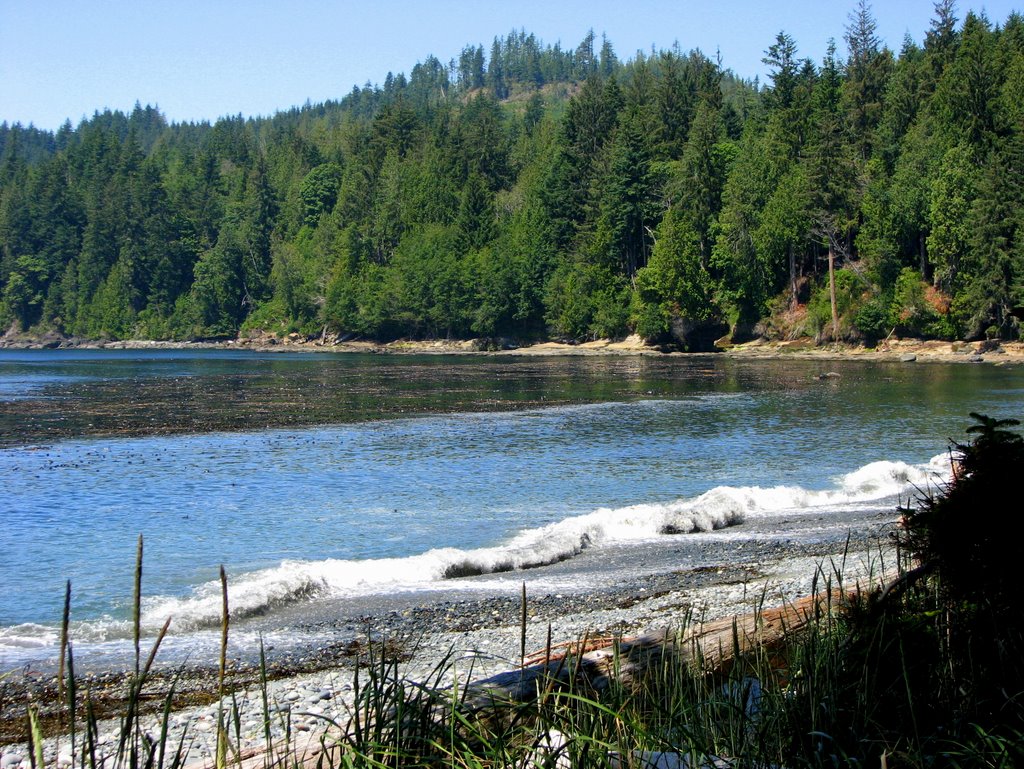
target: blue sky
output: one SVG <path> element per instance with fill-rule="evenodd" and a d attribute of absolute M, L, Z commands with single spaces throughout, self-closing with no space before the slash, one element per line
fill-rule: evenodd
<path fill-rule="evenodd" d="M 560 41 L 564 48 L 574 48 L 590 28 L 607 34 L 620 58 L 630 58 L 638 49 L 667 48 L 677 41 L 684 50 L 699 48 L 712 57 L 719 50 L 724 64 L 742 76 L 763 75 L 761 56 L 781 28 L 796 38 L 800 54 L 820 61 L 829 37 L 840 43 L 854 0 L 780 0 L 770 3 L 747 0 L 632 0 L 520 0 L 461 2 L 454 0 L 295 0 L 286 3 L 251 0 L 0 0 L 0 120 L 54 130 L 68 117 L 74 123 L 102 108 L 130 110 L 135 102 L 158 105 L 171 121 L 212 120 L 227 114 L 259 115 L 345 95 L 356 84 L 382 82 L 388 71 L 408 73 L 416 62 L 433 53 L 443 61 L 457 56 L 465 44 L 482 43 L 488 51 L 493 37 L 523 27 L 549 44 Z M 889 0 L 872 4 L 882 39 L 897 51 L 906 32 L 920 42 L 933 14 L 933 0 Z M 999 24 L 1015 9 L 1014 0 L 990 0 L 986 4 L 961 2 L 958 15 L 962 19 L 968 9 L 983 10 Z"/>

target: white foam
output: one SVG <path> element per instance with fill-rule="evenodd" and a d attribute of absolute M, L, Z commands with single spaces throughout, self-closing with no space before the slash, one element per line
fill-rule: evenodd
<path fill-rule="evenodd" d="M 278 566 L 236 576 L 229 575 L 229 603 L 233 617 L 254 616 L 297 601 L 324 596 L 340 597 L 436 588 L 446 576 L 495 573 L 552 563 L 572 557 L 589 548 L 648 540 L 669 534 L 709 532 L 741 523 L 747 518 L 770 516 L 807 510 L 822 511 L 887 499 L 946 482 L 951 476 L 949 454 L 939 455 L 922 466 L 890 461 L 873 462 L 836 479 L 831 489 L 811 490 L 798 486 L 756 487 L 719 486 L 691 499 L 600 509 L 521 532 L 504 543 L 492 547 L 469 550 L 442 547 L 412 557 L 358 560 L 285 561 Z M 159 596 L 143 601 L 143 624 L 152 633 L 168 616 L 173 617 L 173 633 L 217 626 L 221 612 L 220 582 L 204 583 L 186 597 Z M 56 632 L 41 626 L 17 626 L 0 630 L 0 650 L 55 644 Z M 89 634 L 95 641 L 122 636 L 128 632 L 124 622 L 108 620 L 93 623 Z"/>
<path fill-rule="evenodd" d="M 58 632 L 55 628 L 34 623 L 25 623 L 7 627 L 0 627 L 0 650 L 11 649 L 28 649 L 54 647 L 58 642 Z"/>
<path fill-rule="evenodd" d="M 505 543 L 493 547 L 468 550 L 441 547 L 412 557 L 355 561 L 334 559 L 313 562 L 287 561 L 279 566 L 247 574 L 231 581 L 229 592 L 232 613 L 244 617 L 294 601 L 317 596 L 340 596 L 434 588 L 446 575 L 485 574 L 527 568 L 568 559 L 588 548 L 647 540 L 669 533 L 708 532 L 741 523 L 747 518 L 804 510 L 819 510 L 861 504 L 913 492 L 949 480 L 949 455 L 941 454 L 922 466 L 890 461 L 876 461 L 838 478 L 830 490 L 810 490 L 797 486 L 756 487 L 716 487 L 692 499 L 600 509 L 534 529 L 524 530 Z M 220 583 L 212 582 L 198 588 L 190 597 L 153 599 L 145 605 L 144 618 L 156 626 L 167 616 L 174 616 L 176 627 L 196 628 L 217 623 L 221 610 Z"/>

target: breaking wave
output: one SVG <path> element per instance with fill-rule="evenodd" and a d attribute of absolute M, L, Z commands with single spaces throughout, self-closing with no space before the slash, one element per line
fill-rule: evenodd
<path fill-rule="evenodd" d="M 229 584 L 229 601 L 234 618 L 260 616 L 283 606 L 320 597 L 339 597 L 415 590 L 439 586 L 442 581 L 540 567 L 572 558 L 586 550 L 612 544 L 626 544 L 667 536 L 712 531 L 739 524 L 748 519 L 803 511 L 826 511 L 886 499 L 945 482 L 950 477 L 949 456 L 943 453 L 922 466 L 890 461 L 873 462 L 838 478 L 830 489 L 812 490 L 798 486 L 750 487 L 719 486 L 693 498 L 597 510 L 524 531 L 493 547 L 475 549 L 437 548 L 412 557 L 359 560 L 286 561 L 277 566 L 236 576 Z M 220 620 L 221 605 L 220 582 L 202 584 L 186 597 L 157 596 L 143 601 L 143 622 L 149 629 L 157 629 L 169 615 L 173 618 L 172 628 L 178 632 L 216 627 Z M 51 645 L 56 635 L 51 627 L 22 625 L 0 629 L 0 650 Z M 124 634 L 126 622 L 96 622 L 91 635 L 113 637 Z"/>
<path fill-rule="evenodd" d="M 570 559 L 587 549 L 652 539 L 660 536 L 706 532 L 739 524 L 749 518 L 803 510 L 821 510 L 865 503 L 907 493 L 945 480 L 949 474 L 949 455 L 942 454 L 923 466 L 891 461 L 874 462 L 838 478 L 831 489 L 811 490 L 799 486 L 755 487 L 718 486 L 694 498 L 601 509 L 521 532 L 498 546 L 475 549 L 438 548 L 412 557 L 363 560 L 286 561 L 278 566 L 239 576 L 228 586 L 233 617 L 262 615 L 291 602 L 324 596 L 335 597 L 436 587 L 441 580 L 535 568 Z M 219 622 L 221 603 L 219 582 L 209 582 L 185 598 L 155 598 L 144 604 L 144 618 L 155 627 L 170 615 L 178 629 L 214 626 Z"/>

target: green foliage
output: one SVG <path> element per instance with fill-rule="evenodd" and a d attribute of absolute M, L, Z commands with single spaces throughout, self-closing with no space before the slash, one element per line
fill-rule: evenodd
<path fill-rule="evenodd" d="M 89 337 L 107 339 L 111 338 L 116 339 L 132 338 L 134 334 L 136 314 L 130 302 L 132 291 L 130 272 L 130 265 L 124 260 L 119 259 L 100 286 L 80 321 Z"/>
<path fill-rule="evenodd" d="M 252 332 L 263 332 L 275 334 L 280 337 L 294 332 L 306 337 L 312 337 L 321 331 L 315 320 L 306 315 L 295 316 L 280 298 L 275 297 L 262 303 L 252 312 L 248 314 L 239 329 L 239 336 L 243 337 Z"/>
<path fill-rule="evenodd" d="M 673 209 L 666 215 L 658 229 L 657 240 L 649 263 L 637 273 L 635 283 L 634 309 L 636 330 L 643 338 L 654 341 L 669 333 L 672 318 L 683 318 L 691 322 L 702 322 L 720 315 L 715 300 L 712 280 L 701 259 L 700 238 L 685 215 Z"/>
<path fill-rule="evenodd" d="M 295 244 L 285 243 L 274 248 L 271 276 L 274 298 L 281 309 L 285 317 L 298 320 L 312 318 L 314 310 L 311 294 L 306 282 L 309 275 L 314 273 L 304 265 L 303 255 Z"/>
<path fill-rule="evenodd" d="M 1024 134 L 1001 141 L 993 147 L 978 186 L 978 194 L 972 205 L 968 219 L 969 235 L 968 259 L 964 271 L 967 277 L 964 289 L 957 298 L 957 306 L 964 326 L 971 337 L 978 337 L 985 328 L 993 326 L 1000 338 L 1014 338 L 1019 336 L 1020 323 L 1014 315 L 1014 308 L 1024 306 L 1024 182 L 1019 172 L 1024 165 Z"/>
<path fill-rule="evenodd" d="M 590 325 L 591 335 L 596 338 L 604 338 L 617 339 L 626 335 L 630 318 L 629 295 L 629 288 L 620 281 L 614 281 L 593 296 L 593 315 Z"/>
<path fill-rule="evenodd" d="M 721 276 L 723 293 L 742 318 L 757 320 L 765 310 L 770 292 L 768 275 L 774 272 L 770 263 L 780 255 L 774 247 L 781 240 L 782 253 L 787 253 L 792 244 L 780 227 L 765 227 L 761 232 L 765 242 L 758 244 L 754 242 L 765 213 L 764 209 L 778 181 L 779 173 L 772 160 L 768 138 L 748 130 L 740 143 L 733 170 L 725 184 L 712 263 Z"/>
<path fill-rule="evenodd" d="M 189 299 L 189 305 L 196 324 L 190 334 L 202 336 L 222 336 L 233 335 L 237 330 L 244 314 L 245 285 L 242 261 L 245 257 L 243 246 L 237 240 L 222 238 L 214 248 L 202 255 L 195 268 L 195 278 Z"/>
<path fill-rule="evenodd" d="M 840 322 L 840 336 L 846 338 L 856 336 L 857 331 L 855 319 L 861 307 L 869 297 L 865 297 L 868 285 L 863 276 L 849 269 L 838 269 L 835 273 L 836 304 Z M 813 331 L 818 335 L 831 330 L 832 316 L 830 293 L 827 278 L 815 286 L 808 304 L 808 320 Z"/>
<path fill-rule="evenodd" d="M 734 154 L 721 142 L 724 132 L 720 112 L 713 100 L 705 100 L 698 107 L 683 154 L 681 164 L 682 174 L 673 184 L 676 194 L 690 216 L 692 229 L 697 233 L 702 261 L 706 264 L 709 258 L 712 244 L 712 229 L 720 211 L 722 193 L 728 167 L 728 160 Z"/>
<path fill-rule="evenodd" d="M 894 332 L 897 336 L 909 337 L 951 339 L 954 335 L 953 321 L 941 295 L 913 268 L 905 267 L 900 272 L 890 292 L 877 293 L 859 306 L 854 315 L 855 328 L 870 342 L 874 342 Z"/>
<path fill-rule="evenodd" d="M 636 333 L 646 341 L 658 341 L 666 337 L 670 331 L 671 317 L 671 311 L 668 305 L 658 302 L 641 301 L 638 294 L 634 294 L 634 305 L 632 317 L 632 325 Z"/>
<path fill-rule="evenodd" d="M 1013 528 L 1017 510 L 1007 502 L 1017 496 L 1017 480 L 1024 471 L 1024 438 L 1012 429 L 1020 424 L 1017 420 L 997 418 L 971 413 L 976 422 L 967 432 L 972 437 L 968 443 L 953 443 L 951 454 L 955 462 L 953 479 L 941 493 L 925 493 L 903 511 L 903 531 L 899 540 L 917 562 L 915 574 L 934 578 L 950 644 L 949 688 L 943 692 L 957 709 L 969 717 L 1000 724 L 1007 718 L 1006 696 L 1018 696 L 1024 689 L 1024 603 L 1021 597 L 1017 568 L 1021 555 L 1020 539 L 1006 534 Z M 967 521 L 976 520 L 980 510 L 986 515 L 982 525 L 968 525 Z"/>
<path fill-rule="evenodd" d="M 1001 26 L 970 12 L 959 30 L 951 3 L 943 1 L 921 48 L 908 39 L 897 57 L 878 37 L 870 7 L 861 2 L 845 31 L 849 58 L 840 63 L 833 48 L 820 64 L 799 58 L 797 41 L 781 31 L 765 53 L 771 87 L 759 90 L 700 53 L 671 49 L 620 61 L 610 41 L 589 34 L 574 48 L 547 46 L 523 29 L 464 49 L 451 69 L 434 55 L 378 86 L 357 87 L 343 99 L 256 119 L 231 117 L 209 124 L 168 124 L 153 107 L 102 113 L 53 134 L 19 126 L 0 126 L 0 320 L 83 335 L 221 336 L 257 327 L 321 328 L 377 336 L 473 334 L 531 337 L 550 332 L 573 339 L 626 332 L 630 323 L 653 339 L 706 307 L 751 331 L 783 294 L 780 311 L 796 310 L 830 249 L 838 265 L 865 277 L 845 314 L 847 336 L 877 337 L 889 312 L 899 334 L 1019 337 L 1016 309 L 1024 305 L 1024 104 L 1022 26 L 1016 15 Z M 928 318 L 919 296 L 892 298 L 905 268 L 913 268 L 951 302 L 951 311 Z M 811 323 L 820 323 L 821 298 L 812 301 Z"/>
<path fill-rule="evenodd" d="M 8 275 L 7 282 L 3 292 L 3 304 L 12 317 L 17 320 L 23 330 L 27 330 L 41 319 L 44 299 L 43 291 L 46 284 L 46 268 L 41 258 L 29 256 L 21 256 L 15 260 L 13 269 Z"/>
<path fill-rule="evenodd" d="M 658 178 L 651 164 L 652 156 L 650 137 L 643 130 L 642 119 L 636 111 L 629 110 L 623 114 L 608 147 L 608 168 L 600 185 L 598 231 L 593 241 L 600 244 L 595 250 L 594 261 L 606 261 L 611 268 L 630 277 L 646 262 L 651 248 L 650 229 L 656 224 L 658 211 L 655 194 L 658 187 Z"/>
<path fill-rule="evenodd" d="M 388 310 L 392 320 L 415 336 L 436 338 L 466 335 L 471 324 L 470 289 L 466 282 L 463 262 L 458 245 L 458 233 L 453 229 L 435 225 L 405 237 L 395 254 L 393 268 L 389 275 L 390 306 Z"/>
<path fill-rule="evenodd" d="M 618 337 L 625 334 L 629 317 L 628 286 L 624 280 L 606 268 L 598 265 L 577 262 L 562 265 L 556 270 L 548 284 L 545 299 L 546 319 L 551 331 L 556 337 L 579 341 L 601 337 Z"/>
<path fill-rule="evenodd" d="M 854 323 L 856 327 L 868 343 L 872 345 L 889 334 L 892 329 L 892 316 L 889 303 L 884 296 L 877 296 L 870 299 L 860 306 L 854 317 Z"/>
<path fill-rule="evenodd" d="M 900 334 L 906 336 L 921 336 L 932 330 L 939 319 L 939 315 L 935 308 L 927 301 L 926 294 L 929 285 L 922 280 L 920 273 L 910 268 L 904 268 L 897 279 L 894 290 L 891 313 L 893 322 Z"/>
<path fill-rule="evenodd" d="M 307 174 L 302 183 L 301 192 L 304 222 L 308 225 L 315 226 L 323 214 L 328 213 L 333 209 L 337 199 L 342 177 L 342 168 L 335 163 L 326 163 L 316 167 Z"/>
<path fill-rule="evenodd" d="M 494 239 L 496 232 L 496 225 L 493 194 L 487 188 L 485 179 L 478 173 L 472 173 L 466 183 L 461 199 L 457 224 L 466 247 L 470 249 L 481 249 Z"/>
<path fill-rule="evenodd" d="M 340 262 L 328 286 L 323 316 L 326 323 L 337 332 L 344 334 L 359 334 L 381 339 L 394 338 L 400 331 L 394 327 L 388 315 L 386 306 L 387 296 L 386 269 L 370 262 L 354 269 L 344 262 Z"/>
<path fill-rule="evenodd" d="M 927 241 L 928 251 L 933 265 L 936 284 L 951 292 L 962 286 L 961 272 L 967 259 L 968 243 L 970 237 L 969 216 L 978 181 L 978 172 L 974 152 L 964 145 L 957 145 L 946 153 L 932 184 L 928 220 L 930 231 Z"/>

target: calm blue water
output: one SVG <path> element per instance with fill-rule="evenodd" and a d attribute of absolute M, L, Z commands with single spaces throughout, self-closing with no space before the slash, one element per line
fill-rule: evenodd
<path fill-rule="evenodd" d="M 74 586 L 73 616 L 102 639 L 125 633 L 137 535 L 145 535 L 146 620 L 157 625 L 168 612 L 182 630 L 214 622 L 217 608 L 210 583 L 224 563 L 234 586 L 233 605 L 249 612 L 322 596 L 382 594 L 437 584 L 447 566 L 469 560 L 485 570 L 570 554 L 581 546 L 650 541 L 664 524 L 743 529 L 745 521 L 807 506 L 827 510 L 892 501 L 892 462 L 921 467 L 963 433 L 969 410 L 1019 417 L 1024 410 L 1024 370 L 989 366 L 679 360 L 376 359 L 329 356 L 276 357 L 92 352 L 63 357 L 0 352 L 0 402 L 9 418 L 25 407 L 27 429 L 9 428 L 0 452 L 0 667 L 52 634 L 68 578 Z M 171 402 L 186 378 L 197 407 L 242 430 L 168 435 L 80 435 L 52 439 L 47 426 L 145 394 Z M 258 429 L 237 415 L 225 393 L 237 393 L 257 422 L 302 406 L 293 394 L 314 384 L 319 397 L 347 403 L 361 387 L 384 418 L 369 419 L 366 405 L 329 414 L 333 424 Z M 882 460 L 891 464 L 867 470 L 870 479 L 842 482 L 841 477 Z M 826 369 L 842 376 L 822 381 L 814 377 Z M 727 499 L 707 493 L 725 486 Z M 367 382 L 387 383 L 371 393 Z M 547 396 L 559 406 L 539 407 Z"/>

